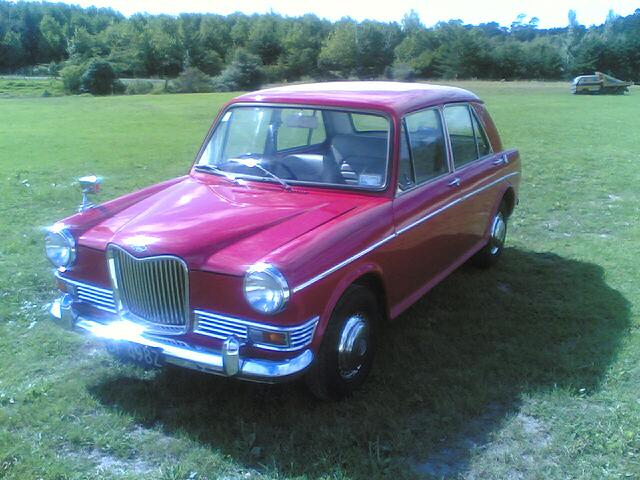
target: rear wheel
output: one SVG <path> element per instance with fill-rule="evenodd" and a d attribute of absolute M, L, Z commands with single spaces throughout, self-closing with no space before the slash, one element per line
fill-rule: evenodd
<path fill-rule="evenodd" d="M 505 202 L 503 201 L 497 211 L 492 220 L 489 239 L 486 245 L 479 251 L 475 255 L 472 260 L 475 265 L 481 268 L 487 268 L 493 266 L 499 259 L 503 252 L 506 239 L 508 214 Z"/>
<path fill-rule="evenodd" d="M 306 378 L 307 386 L 313 395 L 320 399 L 340 399 L 350 395 L 363 383 L 371 370 L 375 349 L 376 332 L 380 317 L 378 300 L 368 288 L 358 285 L 352 285 L 345 292 L 334 309 L 317 356 Z"/>

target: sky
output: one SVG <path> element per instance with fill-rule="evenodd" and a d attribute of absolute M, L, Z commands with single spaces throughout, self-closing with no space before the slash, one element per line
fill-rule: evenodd
<path fill-rule="evenodd" d="M 310 1 L 298 0 L 95 0 L 77 0 L 65 3 L 77 4 L 84 6 L 110 7 L 126 15 L 141 12 L 156 14 L 163 13 L 175 15 L 185 12 L 190 12 L 228 14 L 239 11 L 249 14 L 273 11 L 287 16 L 299 16 L 309 12 L 334 21 L 346 15 L 360 21 L 366 19 L 385 21 L 400 21 L 405 13 L 412 9 L 416 11 L 425 25 L 431 26 L 439 21 L 454 19 L 460 19 L 467 23 L 476 24 L 495 21 L 507 27 L 522 13 L 527 15 L 526 22 L 532 17 L 539 17 L 539 28 L 559 27 L 568 25 L 567 14 L 570 9 L 576 10 L 579 23 L 589 26 L 603 23 L 610 9 L 622 16 L 632 14 L 640 5 L 638 0 L 494 0 L 321 0 Z"/>

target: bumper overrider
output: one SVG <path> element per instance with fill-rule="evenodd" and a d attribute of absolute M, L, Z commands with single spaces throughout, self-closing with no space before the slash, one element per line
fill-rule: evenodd
<path fill-rule="evenodd" d="M 153 349 L 161 353 L 164 363 L 208 373 L 267 383 L 275 383 L 290 380 L 302 374 L 313 361 L 313 352 L 307 348 L 299 352 L 294 352 L 292 358 L 281 360 L 272 360 L 256 358 L 242 358 L 241 353 L 242 340 L 233 335 L 227 338 L 219 351 L 193 346 L 167 338 L 147 334 L 143 325 L 117 316 L 111 321 L 105 322 L 84 313 L 79 313 L 74 307 L 74 297 L 69 294 L 64 294 L 52 303 L 50 310 L 52 320 L 64 328 L 86 334 L 110 344 L 125 342 L 131 344 Z"/>

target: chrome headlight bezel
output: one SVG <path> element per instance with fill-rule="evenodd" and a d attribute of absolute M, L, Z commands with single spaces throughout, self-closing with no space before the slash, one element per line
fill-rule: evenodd
<path fill-rule="evenodd" d="M 44 239 L 45 247 L 45 254 L 49 261 L 58 269 L 67 269 L 73 265 L 75 261 L 77 252 L 75 239 L 68 229 L 62 226 L 55 225 L 48 229 Z"/>
<path fill-rule="evenodd" d="M 255 311 L 265 314 L 274 314 L 283 310 L 286 306 L 290 298 L 290 288 L 284 276 L 277 268 L 270 264 L 266 263 L 259 263 L 249 268 L 245 275 L 243 285 L 243 293 L 246 301 Z"/>

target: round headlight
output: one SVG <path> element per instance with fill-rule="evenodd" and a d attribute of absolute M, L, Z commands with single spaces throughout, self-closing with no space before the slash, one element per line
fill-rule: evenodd
<path fill-rule="evenodd" d="M 76 247 L 74 238 L 67 229 L 54 227 L 49 229 L 45 237 L 45 252 L 47 257 L 56 268 L 66 268 L 72 265 L 75 259 L 76 253 Z"/>
<path fill-rule="evenodd" d="M 286 305 L 290 295 L 290 291 L 285 278 L 276 268 L 268 264 L 261 263 L 253 266 L 247 271 L 244 281 L 244 295 L 247 301 L 252 308 L 261 313 L 272 314 L 281 311 Z"/>

